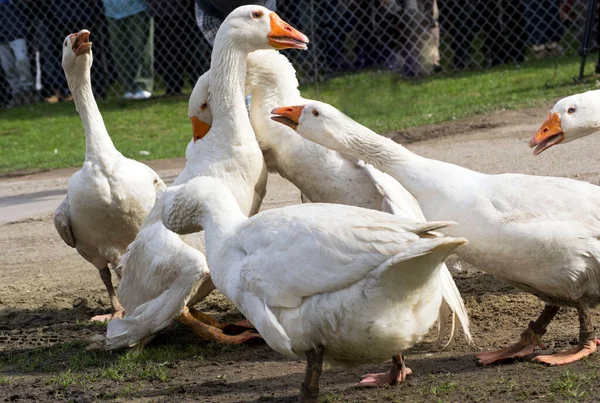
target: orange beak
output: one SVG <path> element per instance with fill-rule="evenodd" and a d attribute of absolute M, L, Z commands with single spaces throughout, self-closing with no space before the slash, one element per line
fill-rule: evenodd
<path fill-rule="evenodd" d="M 211 128 L 212 127 L 195 116 L 194 116 L 190 118 L 193 128 L 193 138 L 194 142 L 201 139 L 208 133 Z"/>
<path fill-rule="evenodd" d="M 558 144 L 565 139 L 564 131 L 562 129 L 559 115 L 556 111 L 555 113 L 549 113 L 548 117 L 537 132 L 531 139 L 529 142 L 529 147 L 531 148 L 535 147 L 533 154 L 537 155 L 554 145 Z"/>
<path fill-rule="evenodd" d="M 76 55 L 79 56 L 83 54 L 90 53 L 92 44 L 89 40 L 90 32 L 84 29 L 75 34 L 71 34 L 70 36 L 72 39 L 72 48 Z"/>
<path fill-rule="evenodd" d="M 306 50 L 309 42 L 308 38 L 300 32 L 281 19 L 276 13 L 272 12 L 270 15 L 270 24 L 271 30 L 268 35 L 269 45 L 276 49 L 286 49 L 290 48 Z"/>
<path fill-rule="evenodd" d="M 299 123 L 299 119 L 305 106 L 304 104 L 300 106 L 295 106 L 281 107 L 273 109 L 271 113 L 277 116 L 272 116 L 271 119 L 278 122 L 288 126 L 295 130 L 297 129 Z"/>

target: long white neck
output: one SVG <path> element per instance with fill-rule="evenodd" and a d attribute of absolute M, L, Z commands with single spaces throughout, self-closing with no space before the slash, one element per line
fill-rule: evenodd
<path fill-rule="evenodd" d="M 221 29 L 216 37 L 211 59 L 211 73 L 209 101 L 213 116 L 213 127 L 217 128 L 221 136 L 231 136 L 227 139 L 219 138 L 219 142 L 224 144 L 239 145 L 253 140 L 254 135 L 245 106 L 244 88 L 246 72 L 246 65 L 249 49 L 233 40 L 227 34 L 227 30 Z"/>
<path fill-rule="evenodd" d="M 344 136 L 344 142 L 336 142 L 336 150 L 363 160 L 395 178 L 418 200 L 425 211 L 431 203 L 436 204 L 437 196 L 451 197 L 457 188 L 484 174 L 482 174 L 451 164 L 418 156 L 399 144 L 372 131 L 353 121 L 344 128 L 349 135 Z"/>
<path fill-rule="evenodd" d="M 255 104 L 262 109 L 272 110 L 275 107 L 289 104 L 285 102 L 296 102 L 302 98 L 298 89 L 298 82 L 296 78 L 294 69 L 291 66 L 275 64 L 267 69 L 262 66 L 257 66 L 255 71 L 249 73 L 252 83 L 249 89 L 252 94 L 253 99 L 261 100 Z M 264 53 L 255 52 L 249 56 L 251 57 L 258 53 L 259 55 Z M 289 63 L 287 60 L 277 60 L 281 63 L 284 62 Z M 284 58 L 281 54 L 277 56 Z"/>
<path fill-rule="evenodd" d="M 82 121 L 84 127 L 86 138 L 86 160 L 97 161 L 105 161 L 118 153 L 107 131 L 102 117 L 93 94 L 90 79 L 89 70 L 82 80 L 69 80 L 69 84 L 76 107 Z"/>
<path fill-rule="evenodd" d="M 267 51 L 257 51 L 250 54 L 248 58 L 247 89 L 252 95 L 252 101 L 250 114 L 252 123 L 258 142 L 263 150 L 269 150 L 269 154 L 278 158 L 279 163 L 276 169 L 283 175 L 289 178 L 281 170 L 287 168 L 294 169 L 291 165 L 298 163 L 301 167 L 304 163 L 295 158 L 280 157 L 285 149 L 317 153 L 322 147 L 304 139 L 290 129 L 270 119 L 271 110 L 282 105 L 299 105 L 307 102 L 301 97 L 295 70 L 286 57 L 273 50 Z M 303 178 L 303 175 L 292 175 L 298 178 Z M 273 163 L 268 158 L 267 163 Z M 270 170 L 275 168 L 271 165 Z"/>
<path fill-rule="evenodd" d="M 238 226 L 243 222 L 248 219 L 243 213 L 239 207 L 236 200 L 229 192 L 225 193 L 217 190 L 210 198 L 203 201 L 203 207 L 204 213 L 200 219 L 200 223 L 205 232 L 205 244 L 208 258 L 223 245 L 223 241 L 234 234 Z"/>

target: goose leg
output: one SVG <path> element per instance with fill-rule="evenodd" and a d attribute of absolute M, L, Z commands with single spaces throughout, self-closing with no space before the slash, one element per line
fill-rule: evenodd
<path fill-rule="evenodd" d="M 412 374 L 412 370 L 405 365 L 403 354 L 399 354 L 392 358 L 392 365 L 390 371 L 386 373 L 377 373 L 367 374 L 362 377 L 362 380 L 354 385 L 356 387 L 378 387 L 390 385 L 392 386 L 405 380 L 407 376 Z"/>
<path fill-rule="evenodd" d="M 480 363 L 484 364 L 488 364 L 509 359 L 520 358 L 525 357 L 533 353 L 536 346 L 545 349 L 540 339 L 546 331 L 547 326 L 559 311 L 560 307 L 546 304 L 538 319 L 534 322 L 530 322 L 528 327 L 521 335 L 520 340 L 516 343 L 504 349 L 486 352 L 476 355 Z"/>
<path fill-rule="evenodd" d="M 190 307 L 189 311 L 192 316 L 199 321 L 210 326 L 215 327 L 221 330 L 226 334 L 238 334 L 248 330 L 256 331 L 255 327 L 247 320 L 240 321 L 231 323 L 221 323 L 219 322 L 211 316 L 203 313 L 195 309 Z"/>
<path fill-rule="evenodd" d="M 587 309 L 583 308 L 578 308 L 580 327 L 579 345 L 571 349 L 551 355 L 540 355 L 534 358 L 534 361 L 541 362 L 550 365 L 565 365 L 579 360 L 588 355 L 590 355 L 596 351 L 597 346 L 600 342 L 595 336 L 595 332 L 591 318 L 591 317 Z"/>
<path fill-rule="evenodd" d="M 305 353 L 307 360 L 306 372 L 304 381 L 301 386 L 301 389 L 298 401 L 301 403 L 317 403 L 319 394 L 319 382 L 322 372 L 322 368 L 324 352 L 323 346 L 319 346 L 314 349 L 306 351 Z"/>
<path fill-rule="evenodd" d="M 110 320 L 114 318 L 121 318 L 125 311 L 118 299 L 115 292 L 113 285 L 110 271 L 108 267 L 103 267 L 105 268 L 100 269 L 99 272 L 101 278 L 104 283 L 108 293 L 112 307 L 113 313 L 104 315 L 98 315 L 91 318 L 91 321 L 95 321 L 102 322 Z"/>
<path fill-rule="evenodd" d="M 186 326 L 190 327 L 198 336 L 205 340 L 214 341 L 219 343 L 236 345 L 241 344 L 257 344 L 265 342 L 258 333 L 249 330 L 237 335 L 225 335 L 222 330 L 216 327 L 204 323 L 194 317 L 186 306 L 183 312 L 178 318 L 179 321 Z"/>

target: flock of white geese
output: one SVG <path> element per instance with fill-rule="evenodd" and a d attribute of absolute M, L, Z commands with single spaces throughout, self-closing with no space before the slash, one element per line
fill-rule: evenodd
<path fill-rule="evenodd" d="M 467 311 L 444 260 L 452 253 L 492 275 L 539 297 L 547 304 L 537 320 L 531 322 L 513 346 L 477 355 L 484 364 L 531 355 L 560 307 L 576 307 L 580 320 L 579 345 L 567 351 L 534 357 L 536 361 L 554 365 L 568 364 L 596 351 L 597 342 L 589 311 L 600 299 L 600 187 L 565 178 L 511 174 L 489 175 L 419 156 L 400 145 L 369 130 L 327 104 L 302 98 L 293 66 L 277 49 L 306 49 L 309 39 L 264 7 L 251 5 L 238 8 L 225 19 L 216 36 L 210 70 L 200 77 L 190 98 L 189 109 L 194 135 L 187 147 L 185 168 L 168 189 L 153 169 L 123 156 L 112 143 L 92 93 L 90 78 L 92 54 L 88 30 L 65 37 L 62 64 L 85 130 L 86 152 L 83 168 L 70 178 L 67 196 L 56 211 L 54 223 L 63 240 L 97 268 L 109 294 L 113 313 L 92 319 L 109 320 L 105 342 L 108 349 L 142 345 L 177 319 L 206 340 L 235 344 L 261 340 L 288 357 L 307 357 L 306 377 L 300 389 L 300 401 L 316 401 L 323 359 L 342 364 L 393 361 L 388 373 L 365 375 L 357 386 L 377 386 L 398 383 L 411 373 L 400 353 L 422 339 L 438 320 L 440 346 L 448 330 L 452 341 L 460 325 L 467 340 L 471 341 Z M 537 154 L 556 144 L 600 131 L 600 95 L 595 91 L 560 100 L 530 143 Z M 299 188 L 308 203 L 258 212 L 266 190 L 267 172 L 276 172 Z M 223 324 L 192 307 L 217 287 L 249 320 Z M 112 284 L 109 264 L 121 280 L 116 294 Z M 245 107 L 245 94 L 253 95 L 249 113 Z"/>

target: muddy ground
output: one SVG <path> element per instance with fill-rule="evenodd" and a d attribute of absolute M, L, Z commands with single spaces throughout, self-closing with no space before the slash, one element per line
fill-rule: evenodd
<path fill-rule="evenodd" d="M 287 360 L 265 346 L 227 347 L 199 341 L 186 327 L 174 325 L 161 334 L 142 352 L 105 353 L 97 350 L 87 351 L 84 341 L 94 334 L 102 334 L 105 328 L 86 321 L 92 315 L 108 312 L 108 299 L 96 270 L 62 242 L 52 225 L 51 212 L 64 196 L 67 180 L 73 169 L 66 169 L 2 178 L 0 182 L 0 374 L 0 401 L 96 401 L 116 399 L 122 401 L 293 402 L 303 377 L 304 362 Z M 530 320 L 536 317 L 543 304 L 532 296 L 502 283 L 464 263 L 463 271 L 453 273 L 469 310 L 475 345 L 470 347 L 461 339 L 448 351 L 440 353 L 431 351 L 434 333 L 424 342 L 405 352 L 408 365 L 415 373 L 399 386 L 376 390 L 358 390 L 351 387 L 362 373 L 385 370 L 388 364 L 348 368 L 327 367 L 322 378 L 322 402 L 368 401 L 376 402 L 453 401 L 598 401 L 600 359 L 597 355 L 566 367 L 547 367 L 525 360 L 514 363 L 484 367 L 476 364 L 474 353 L 515 342 Z M 452 162 L 485 172 L 518 172 L 572 177 L 598 184 L 597 168 L 600 164 L 600 137 L 591 137 L 551 149 L 535 159 L 527 147 L 527 140 L 547 113 L 543 108 L 519 111 L 503 111 L 479 117 L 390 134 L 396 141 L 411 142 L 409 148 L 422 155 Z M 577 343 L 578 323 L 574 310 L 566 309 L 554 320 L 544 338 L 548 353 Z M 265 209 L 299 202 L 299 192 L 283 179 L 271 175 Z M 235 308 L 215 291 L 199 308 L 224 320 L 240 318 Z M 166 180 L 172 180 L 184 164 L 182 159 L 150 163 Z"/>

